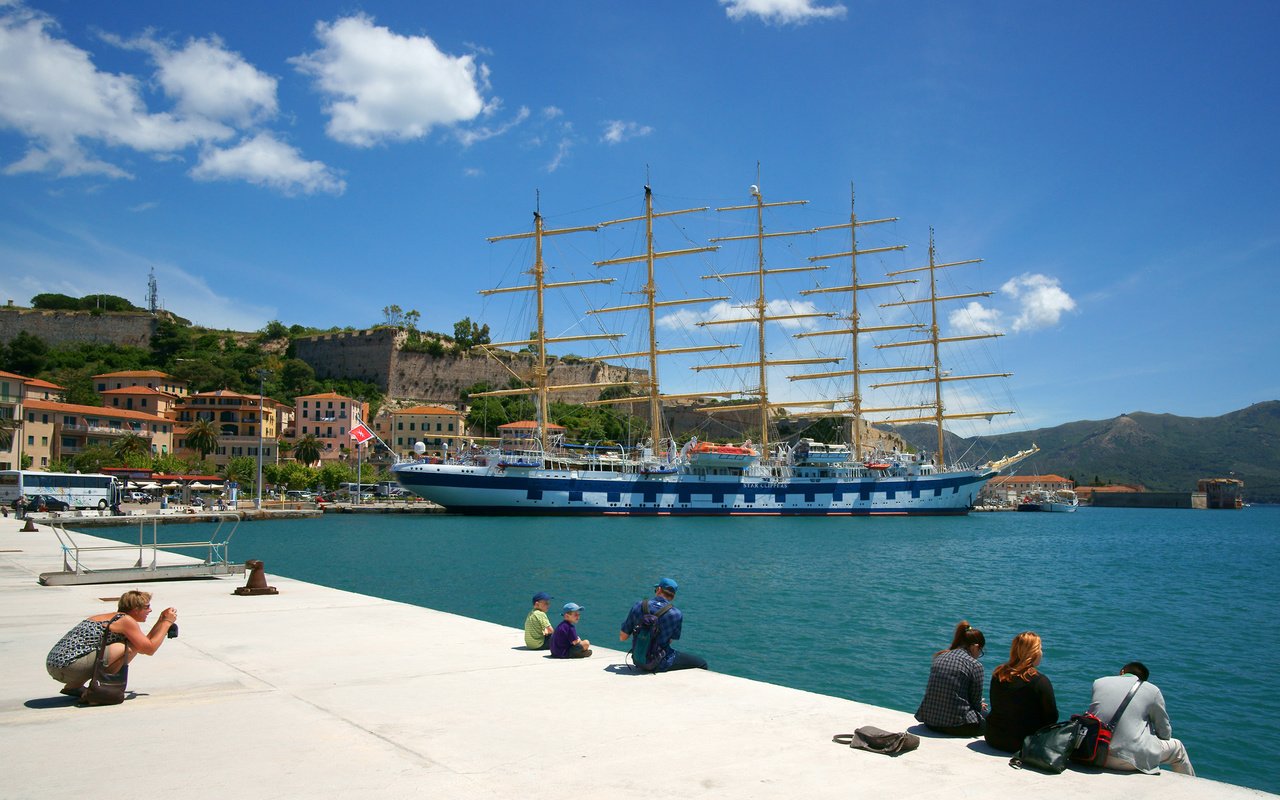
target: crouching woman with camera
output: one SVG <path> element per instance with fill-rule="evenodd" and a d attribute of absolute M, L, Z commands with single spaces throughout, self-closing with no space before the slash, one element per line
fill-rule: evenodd
<path fill-rule="evenodd" d="M 94 615 L 81 621 L 56 643 L 46 658 L 46 668 L 52 678 L 64 684 L 60 693 L 80 697 L 85 685 L 93 675 L 96 656 L 105 636 L 106 640 L 104 663 L 108 672 L 117 673 L 138 654 L 153 655 L 165 640 L 176 635 L 177 609 L 167 607 L 145 635 L 141 626 L 151 613 L 151 593 L 133 590 L 125 592 L 119 599 L 117 612 Z"/>

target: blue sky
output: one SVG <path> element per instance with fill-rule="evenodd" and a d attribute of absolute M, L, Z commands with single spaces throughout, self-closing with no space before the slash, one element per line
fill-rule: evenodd
<path fill-rule="evenodd" d="M 943 331 L 1001 330 L 998 341 L 954 347 L 958 373 L 1013 371 L 987 398 L 960 382 L 951 408 L 1016 408 L 1016 417 L 956 427 L 961 433 L 1018 430 L 1139 410 L 1208 417 L 1280 396 L 1277 256 L 1280 252 L 1280 155 L 1276 149 L 1280 8 L 1276 3 L 835 2 L 831 0 L 689 0 L 649 3 L 164 3 L 0 2 L 0 298 L 25 305 L 37 292 L 114 293 L 142 304 L 153 267 L 164 307 L 209 327 L 254 330 L 273 319 L 321 327 L 378 324 L 389 303 L 420 311 L 422 328 L 447 332 L 464 315 L 490 323 L 498 340 L 523 338 L 529 323 L 476 291 L 512 281 L 529 256 L 519 243 L 487 244 L 485 237 L 527 230 L 538 202 L 550 226 L 582 225 L 641 213 L 646 180 L 661 210 L 745 204 L 755 183 L 768 201 L 806 199 L 810 205 L 771 212 L 770 231 L 847 222 L 852 182 L 860 218 L 901 218 L 863 231 L 861 247 L 906 244 L 909 250 L 860 260 L 861 280 L 925 263 L 931 226 L 941 262 L 982 257 L 982 265 L 950 270 L 943 291 L 997 293 L 946 309 Z M 638 251 L 635 225 L 558 238 L 546 255 L 555 280 L 598 276 L 592 261 Z M 692 326 L 756 295 L 739 281 L 727 305 L 665 314 L 664 346 L 741 338 L 746 326 Z M 714 255 L 671 260 L 662 280 L 664 297 L 718 294 L 698 275 L 739 269 L 748 257 L 727 247 Z M 658 247 L 673 249 L 740 232 L 747 215 L 709 212 L 660 229 Z M 596 330 L 580 309 L 601 299 L 584 290 L 550 306 L 553 334 Z M 779 267 L 841 248 L 814 235 L 768 256 Z M 802 311 L 804 279 L 769 289 L 778 308 Z M 793 333 L 823 322 L 781 323 L 774 358 L 790 357 Z M 667 385 L 691 386 L 684 364 L 662 372 Z M 799 387 L 771 372 L 770 387 L 780 396 Z M 864 321 L 888 297 L 863 294 Z M 619 284 L 635 290 L 637 272 L 618 268 Z"/>

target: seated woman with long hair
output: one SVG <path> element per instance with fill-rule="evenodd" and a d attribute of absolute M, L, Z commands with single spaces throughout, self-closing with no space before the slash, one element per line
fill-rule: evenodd
<path fill-rule="evenodd" d="M 956 627 L 950 647 L 934 654 L 925 695 L 915 715 L 916 719 L 934 731 L 950 735 L 972 737 L 980 736 L 983 730 L 985 705 L 982 700 L 984 669 L 978 658 L 985 652 L 985 636 L 963 619 Z"/>
<path fill-rule="evenodd" d="M 1036 633 L 1028 631 L 1016 636 L 1011 645 L 1009 660 L 994 670 L 989 695 L 991 708 L 987 720 L 985 739 L 992 748 L 1007 752 L 1017 752 L 1021 748 L 1024 738 L 1042 727 L 1059 721 L 1054 691 L 1048 678 L 1036 668 L 1042 660 L 1042 640 Z"/>

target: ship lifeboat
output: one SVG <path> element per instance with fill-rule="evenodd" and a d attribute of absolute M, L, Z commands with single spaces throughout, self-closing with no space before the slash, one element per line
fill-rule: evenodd
<path fill-rule="evenodd" d="M 743 467 L 755 462 L 759 458 L 759 454 L 754 448 L 747 446 L 725 445 L 702 442 L 692 449 L 688 455 L 690 464 L 703 467 L 714 467 L 718 466 L 735 467 Z"/>
<path fill-rule="evenodd" d="M 865 468 L 876 470 L 888 470 L 892 465 L 886 462 L 873 461 L 869 461 L 864 464 Z"/>

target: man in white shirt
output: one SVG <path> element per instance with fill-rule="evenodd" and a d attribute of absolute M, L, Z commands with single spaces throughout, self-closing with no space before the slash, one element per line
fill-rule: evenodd
<path fill-rule="evenodd" d="M 1158 687 L 1148 682 L 1149 670 L 1140 662 L 1131 662 L 1123 667 L 1119 675 L 1100 678 L 1093 683 L 1089 712 L 1105 722 L 1110 720 L 1137 680 L 1142 683 L 1117 723 L 1112 736 L 1106 767 L 1110 769 L 1158 774 L 1160 764 L 1168 764 L 1173 771 L 1191 776 L 1195 774 L 1185 748 L 1181 741 L 1172 737 L 1172 731 L 1163 696 Z"/>

